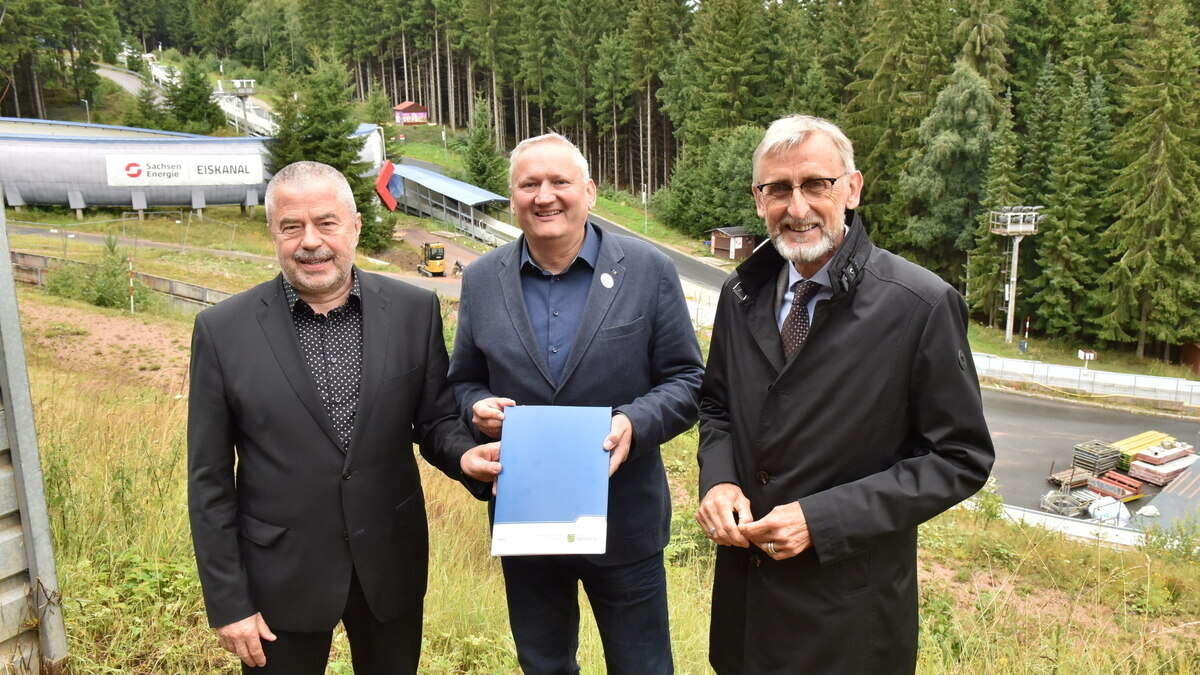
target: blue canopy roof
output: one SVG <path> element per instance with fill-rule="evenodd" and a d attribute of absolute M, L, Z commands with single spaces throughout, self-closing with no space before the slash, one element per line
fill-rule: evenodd
<path fill-rule="evenodd" d="M 473 206 L 489 202 L 508 202 L 508 198 L 468 183 L 453 179 L 436 172 L 409 164 L 395 164 L 395 175 L 414 182 L 457 201 Z"/>

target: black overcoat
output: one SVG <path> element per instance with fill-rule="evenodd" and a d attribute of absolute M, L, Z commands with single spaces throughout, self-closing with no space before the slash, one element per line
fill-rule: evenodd
<path fill-rule="evenodd" d="M 905 673 L 914 671 L 917 643 L 916 527 L 975 492 L 987 478 L 994 458 L 966 332 L 966 307 L 960 295 L 936 275 L 870 243 L 860 217 L 847 210 L 848 232 L 829 267 L 833 297 L 817 302 L 807 343 L 785 361 L 776 321 L 776 286 L 784 260 L 768 243 L 732 273 L 722 289 L 701 400 L 700 495 L 722 481 L 740 485 L 757 520 L 781 504 L 798 500 L 806 517 L 813 546 L 794 558 L 775 562 L 758 549 L 717 548 L 709 658 L 717 673 Z"/>

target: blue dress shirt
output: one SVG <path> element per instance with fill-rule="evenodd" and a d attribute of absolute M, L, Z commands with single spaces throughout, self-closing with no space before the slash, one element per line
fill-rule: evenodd
<path fill-rule="evenodd" d="M 585 240 L 575 260 L 560 274 L 552 274 L 539 267 L 530 256 L 527 244 L 523 242 L 521 256 L 521 283 L 523 295 L 532 330 L 540 350 L 546 357 L 550 372 L 555 384 L 559 383 L 582 319 L 600 247 L 600 231 L 588 222 L 585 226 Z"/>

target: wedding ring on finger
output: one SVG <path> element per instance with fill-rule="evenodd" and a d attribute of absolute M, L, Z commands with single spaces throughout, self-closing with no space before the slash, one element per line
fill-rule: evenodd
<path fill-rule="evenodd" d="M 769 554 L 773 556 L 777 553 L 774 541 L 769 541 L 766 546 L 766 549 Z"/>

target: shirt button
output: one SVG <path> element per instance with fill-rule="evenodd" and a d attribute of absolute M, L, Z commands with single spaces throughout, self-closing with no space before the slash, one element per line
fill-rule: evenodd
<path fill-rule="evenodd" d="M 555 346 L 557 347 L 552 347 L 551 350 L 552 353 L 558 353 L 559 351 L 559 347 Z"/>
<path fill-rule="evenodd" d="M 556 317 L 560 315 L 560 311 L 556 310 L 552 312 L 552 315 Z"/>
<path fill-rule="evenodd" d="M 757 475 L 758 479 L 762 485 L 766 485 L 770 479 L 770 475 L 765 471 L 760 471 Z"/>

